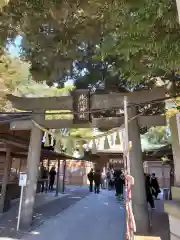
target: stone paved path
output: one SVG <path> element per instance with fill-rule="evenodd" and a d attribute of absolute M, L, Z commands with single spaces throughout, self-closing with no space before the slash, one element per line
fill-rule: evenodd
<path fill-rule="evenodd" d="M 35 229 L 45 222 L 47 220 L 54 217 L 58 214 L 62 212 L 66 209 L 74 204 L 81 199 L 89 194 L 88 190 L 84 188 L 79 188 L 77 189 L 72 189 L 72 191 L 67 192 L 68 194 L 60 198 L 56 198 L 52 201 L 47 203 L 40 206 L 35 207 L 34 212 L 34 218 L 32 226 L 30 230 Z M 24 239 L 23 235 L 24 236 L 28 232 L 21 232 L 23 231 L 16 232 L 17 217 L 18 209 L 18 204 L 16 204 L 10 211 L 0 217 L 0 240 L 8 240 L 15 239 L 13 240 L 20 239 Z"/>
<path fill-rule="evenodd" d="M 138 236 L 134 239 L 137 240 L 170 240 L 170 233 L 169 222 L 167 213 L 164 212 L 164 204 L 163 200 L 156 200 L 155 203 L 156 209 L 151 212 L 152 220 L 152 228 L 151 228 L 149 233 L 145 234 L 148 236 Z M 149 212 L 150 214 L 150 209 Z"/>
<path fill-rule="evenodd" d="M 51 219 L 47 221 L 33 232 L 32 232 L 27 236 L 22 238 L 25 240 L 64 240 L 98 240 L 100 239 L 107 240 L 111 239 L 116 240 L 125 240 L 124 233 L 124 210 L 123 203 L 117 202 L 114 195 L 114 192 L 110 192 L 104 189 L 98 196 L 93 193 L 79 201 L 74 205 L 70 207 Z"/>

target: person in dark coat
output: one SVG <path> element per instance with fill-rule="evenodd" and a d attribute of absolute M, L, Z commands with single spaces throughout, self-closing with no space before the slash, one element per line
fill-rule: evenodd
<path fill-rule="evenodd" d="M 156 199 L 157 199 L 159 192 L 160 194 L 160 189 L 158 181 L 155 175 L 155 173 L 152 173 L 151 180 L 151 186 L 153 187 L 154 191 L 153 190 L 153 195 L 155 198 Z"/>
<path fill-rule="evenodd" d="M 109 191 L 111 189 L 110 182 L 110 178 L 111 178 L 110 174 L 110 170 L 108 168 L 106 175 L 107 183 L 107 187 Z"/>
<path fill-rule="evenodd" d="M 96 170 L 94 174 L 94 181 L 95 185 L 94 190 L 95 193 L 99 194 L 100 190 L 101 178 L 101 174 L 100 170 Z"/>
<path fill-rule="evenodd" d="M 52 167 L 49 173 L 49 190 L 52 191 L 53 189 L 54 184 L 55 180 L 56 172 L 55 167 Z"/>
<path fill-rule="evenodd" d="M 87 176 L 89 181 L 89 191 L 92 192 L 93 192 L 93 187 L 94 173 L 93 168 L 91 168 L 91 169 Z"/>
<path fill-rule="evenodd" d="M 45 190 L 46 194 L 48 190 L 48 184 L 49 176 L 49 172 L 47 168 L 45 167 L 44 172 L 44 176 Z"/>
<path fill-rule="evenodd" d="M 123 199 L 123 195 L 124 185 L 125 183 L 124 176 L 121 170 L 116 170 L 114 175 L 115 181 L 116 197 L 119 199 Z"/>
<path fill-rule="evenodd" d="M 152 192 L 152 188 L 151 184 L 150 177 L 149 175 L 145 174 L 145 186 L 147 201 L 153 210 L 153 208 L 155 208 L 154 200 L 153 197 Z"/>
<path fill-rule="evenodd" d="M 48 171 L 42 164 L 41 169 L 41 192 L 44 192 L 44 189 L 46 193 L 47 191 L 48 186 L 47 188 L 48 182 Z"/>

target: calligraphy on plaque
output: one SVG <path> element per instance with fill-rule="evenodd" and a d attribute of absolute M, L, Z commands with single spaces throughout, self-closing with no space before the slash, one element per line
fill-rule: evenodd
<path fill-rule="evenodd" d="M 73 94 L 73 107 L 74 117 L 73 121 L 75 124 L 84 123 L 88 123 L 90 120 L 90 94 L 89 90 L 75 90 Z"/>

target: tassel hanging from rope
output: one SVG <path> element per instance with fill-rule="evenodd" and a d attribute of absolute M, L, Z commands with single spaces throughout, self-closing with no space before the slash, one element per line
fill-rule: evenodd
<path fill-rule="evenodd" d="M 97 152 L 97 148 L 96 144 L 95 139 L 93 139 L 92 146 L 92 151 L 91 149 L 92 154 L 96 154 Z"/>
<path fill-rule="evenodd" d="M 115 143 L 116 145 L 120 145 L 121 144 L 120 139 L 119 132 L 116 133 L 116 138 Z"/>
<path fill-rule="evenodd" d="M 110 149 L 109 140 L 108 142 L 108 138 L 109 137 L 105 136 L 104 145 L 104 149 Z"/>
<path fill-rule="evenodd" d="M 73 155 L 74 143 L 72 139 L 69 139 L 66 143 L 66 153 L 72 156 Z"/>
<path fill-rule="evenodd" d="M 50 146 L 50 138 L 48 133 L 46 131 L 45 134 L 45 139 L 44 146 L 46 146 L 46 147 Z"/>

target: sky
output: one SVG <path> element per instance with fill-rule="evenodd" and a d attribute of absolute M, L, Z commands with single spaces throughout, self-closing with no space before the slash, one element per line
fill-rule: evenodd
<path fill-rule="evenodd" d="M 22 39 L 21 35 L 20 37 L 19 35 L 15 40 L 13 44 L 9 44 L 8 47 L 8 51 L 12 57 L 18 57 L 20 53 L 20 47 Z"/>

